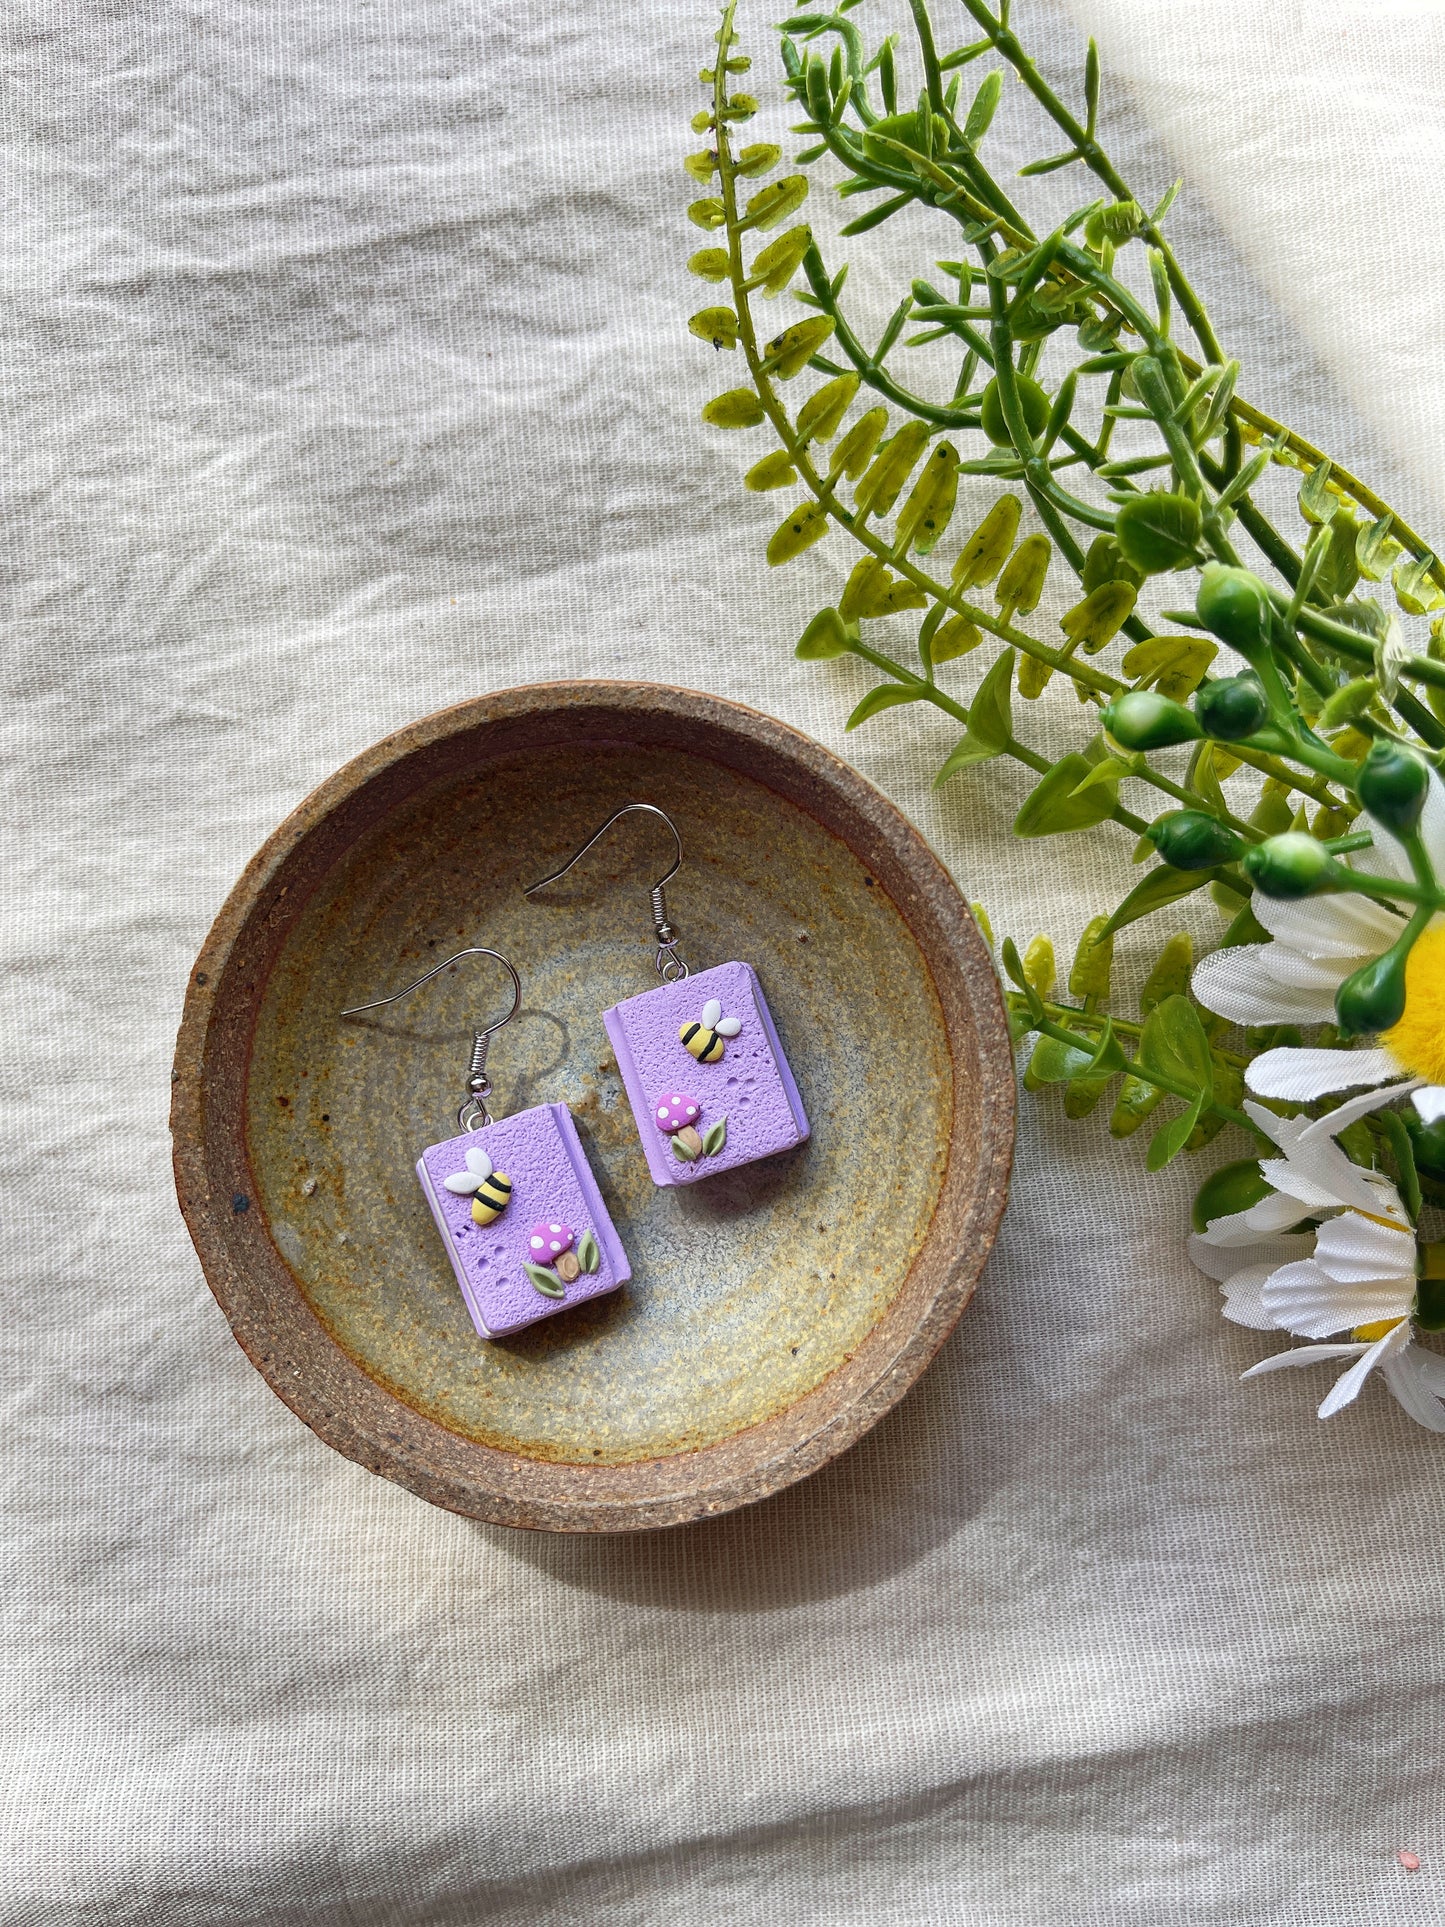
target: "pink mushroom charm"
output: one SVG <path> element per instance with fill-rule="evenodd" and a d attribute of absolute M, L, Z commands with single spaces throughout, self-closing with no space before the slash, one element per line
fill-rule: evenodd
<path fill-rule="evenodd" d="M 561 1222 L 537 1223 L 531 1229 L 528 1239 L 530 1262 L 545 1267 L 554 1265 L 559 1257 L 570 1249 L 574 1241 L 574 1234 L 571 1228 Z"/>
<path fill-rule="evenodd" d="M 654 1117 L 659 1130 L 670 1135 L 696 1123 L 701 1108 L 696 1099 L 685 1094 L 673 1092 L 662 1094 L 654 1103 Z"/>

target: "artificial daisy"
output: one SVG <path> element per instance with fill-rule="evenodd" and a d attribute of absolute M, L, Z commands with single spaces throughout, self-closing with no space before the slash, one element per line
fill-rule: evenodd
<path fill-rule="evenodd" d="M 1335 1020 L 1335 994 L 1345 979 L 1390 947 L 1400 935 L 1404 918 L 1389 907 L 1352 892 L 1291 899 L 1271 898 L 1256 890 L 1251 906 L 1271 941 L 1216 951 L 1201 961 L 1192 977 L 1195 996 L 1208 1009 L 1240 1025 L 1317 1024 Z M 1338 1130 L 1355 1118 L 1407 1094 L 1426 1123 L 1445 1115 L 1445 916 L 1437 916 L 1413 944 L 1406 968 L 1406 1005 L 1400 1020 L 1367 1049 L 1280 1047 L 1256 1056 L 1245 1074 L 1250 1089 L 1263 1096 L 1304 1103 L 1338 1092 L 1365 1087 L 1364 1092 L 1309 1127 L 1317 1136 Z M 1437 877 L 1445 878 L 1445 785 L 1433 771 L 1419 829 Z M 1414 874 L 1400 842 L 1373 819 L 1374 849 L 1355 861 L 1406 881 Z"/>
<path fill-rule="evenodd" d="M 1330 1136 L 1309 1133 L 1307 1120 L 1278 1118 L 1256 1104 L 1246 1111 L 1285 1153 L 1259 1167 L 1271 1190 L 1251 1208 L 1216 1219 L 1189 1244 L 1195 1264 L 1222 1284 L 1225 1317 L 1252 1329 L 1277 1329 L 1324 1342 L 1301 1346 L 1263 1360 L 1243 1376 L 1334 1360 L 1354 1360 L 1319 1406 L 1320 1418 L 1329 1417 L 1352 1401 L 1377 1365 L 1397 1400 L 1412 1418 L 1429 1429 L 1445 1433 L 1445 1358 L 1415 1346 L 1412 1319 L 1417 1290 L 1417 1241 L 1398 1191 L 1385 1176 L 1355 1166 Z M 1280 1239 L 1278 1234 L 1322 1213 L 1310 1255 L 1299 1256 L 1299 1238 Z"/>

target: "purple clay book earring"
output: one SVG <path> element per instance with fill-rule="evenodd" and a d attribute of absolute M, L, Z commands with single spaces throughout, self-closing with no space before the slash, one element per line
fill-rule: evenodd
<path fill-rule="evenodd" d="M 809 1122 L 755 969 L 745 962 L 725 962 L 694 976 L 678 952 L 678 936 L 668 920 L 664 890 L 682 865 L 683 851 L 679 830 L 665 811 L 649 803 L 630 803 L 611 815 L 563 867 L 526 888 L 529 897 L 561 879 L 621 817 L 638 810 L 660 818 L 674 837 L 675 861 L 650 889 L 656 968 L 663 983 L 603 1011 L 603 1018 L 654 1182 L 660 1186 L 686 1185 L 791 1148 L 809 1138 Z"/>
<path fill-rule="evenodd" d="M 516 969 L 496 951 L 475 946 L 457 953 L 393 995 L 341 1012 L 349 1017 L 399 1001 L 466 956 L 487 956 L 501 963 L 511 977 L 514 995 L 507 1015 L 474 1034 L 464 1096 L 456 1117 L 463 1134 L 424 1148 L 415 1171 L 476 1329 L 485 1338 L 500 1337 L 621 1286 L 630 1276 L 629 1265 L 565 1103 L 544 1104 L 495 1121 L 486 1106 L 493 1089 L 486 1068 L 490 1038 L 516 1015 L 522 994 Z"/>

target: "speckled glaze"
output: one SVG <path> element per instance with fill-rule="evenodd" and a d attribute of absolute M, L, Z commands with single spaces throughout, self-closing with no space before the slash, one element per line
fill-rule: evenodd
<path fill-rule="evenodd" d="M 733 961 L 714 966 L 678 983 L 660 984 L 604 1012 L 604 1021 L 653 1180 L 659 1186 L 687 1185 L 795 1147 L 809 1136 L 808 1118 L 756 974 L 749 964 Z M 721 1151 L 689 1163 L 676 1157 L 664 1134 L 677 1126 L 659 1116 L 671 1094 L 683 1092 L 700 1103 L 700 1116 L 687 1120 L 702 1134 L 725 1117 L 728 1135 Z M 714 997 L 742 1026 L 719 1061 L 702 1064 L 688 1053 L 678 1033 Z"/>
<path fill-rule="evenodd" d="M 503 692 L 418 723 L 338 772 L 278 830 L 242 877 L 195 965 L 178 1046 L 173 1114 L 178 1192 L 210 1282 L 244 1347 L 280 1395 L 331 1444 L 435 1502 L 502 1524 L 618 1532 L 694 1519 L 764 1496 L 837 1455 L 904 1393 L 958 1318 L 989 1248 L 1006 1193 L 1014 1078 L 991 960 L 955 886 L 913 829 L 857 774 L 796 732 L 735 705 L 654 685 L 581 683 Z M 400 1006 L 342 1022 L 338 1015 L 465 944 L 483 942 L 517 958 L 524 975 L 524 1006 L 492 1045 L 497 1112 L 566 1102 L 631 1264 L 631 1283 L 498 1341 L 478 1340 L 412 1169 L 420 1149 L 447 1136 L 473 1024 L 496 1016 L 507 987 L 470 959 Z M 687 951 L 755 962 L 813 1123 L 812 1139 L 699 1184 L 654 1188 L 600 1015 L 647 984 L 652 962 L 645 889 L 659 853 L 645 835 L 616 840 L 536 904 L 520 890 L 614 808 L 644 796 L 677 818 L 689 852 L 669 904 Z M 690 1089 L 707 1074 L 673 1039 Z"/>
<path fill-rule="evenodd" d="M 532 1107 L 471 1133 L 425 1148 L 416 1171 L 477 1332 L 485 1339 L 504 1336 L 619 1288 L 630 1276 L 625 1254 L 589 1168 L 567 1106 L 559 1103 Z M 555 1301 L 538 1292 L 522 1268 L 527 1261 L 550 1267 L 552 1255 L 531 1249 L 531 1235 L 538 1217 L 555 1218 L 594 1232 L 602 1255 L 598 1271 L 566 1284 L 564 1297 Z M 464 1168 L 467 1150 L 481 1148 L 512 1181 L 513 1191 L 506 1211 L 484 1227 L 473 1222 L 470 1198 L 446 1191 L 445 1177 Z"/>

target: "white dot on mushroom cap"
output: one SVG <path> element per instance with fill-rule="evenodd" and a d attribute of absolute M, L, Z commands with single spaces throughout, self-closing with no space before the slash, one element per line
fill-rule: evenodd
<path fill-rule="evenodd" d="M 560 1233 L 561 1229 L 560 1225 L 556 1223 L 552 1223 L 548 1228 L 554 1233 Z"/>
<path fill-rule="evenodd" d="M 550 1247 L 553 1253 L 560 1253 L 562 1247 L 559 1241 L 553 1240 Z"/>
<path fill-rule="evenodd" d="M 690 1104 L 687 1108 L 687 1115 L 690 1117 L 697 1115 L 697 1107 Z"/>
<path fill-rule="evenodd" d="M 660 1118 L 666 1119 L 668 1112 L 668 1107 L 664 1105 L 658 1108 L 657 1116 Z"/>
<path fill-rule="evenodd" d="M 543 1249 L 544 1241 L 541 1237 L 532 1237 L 530 1241 L 530 1247 L 534 1250 L 539 1250 Z"/>

